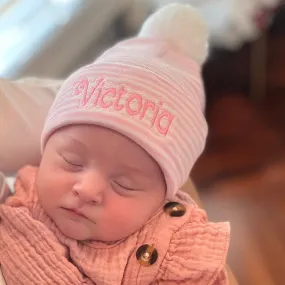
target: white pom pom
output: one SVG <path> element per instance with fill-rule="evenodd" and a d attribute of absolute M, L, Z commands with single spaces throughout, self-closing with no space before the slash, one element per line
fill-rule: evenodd
<path fill-rule="evenodd" d="M 158 10 L 145 21 L 138 36 L 139 37 L 143 37 L 163 39 L 168 41 L 179 49 L 184 54 L 189 56 L 194 60 L 201 64 L 203 64 L 207 57 L 208 53 L 208 30 L 206 24 L 199 14 L 191 5 L 175 3 L 177 4 L 170 4 L 163 7 Z"/>

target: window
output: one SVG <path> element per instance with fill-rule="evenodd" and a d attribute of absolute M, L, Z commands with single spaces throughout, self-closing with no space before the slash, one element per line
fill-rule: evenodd
<path fill-rule="evenodd" d="M 37 0 L 33 1 L 29 0 L 0 0 L 0 76 L 4 77 L 8 77 L 11 71 L 18 66 L 24 65 L 29 59 L 43 47 L 45 43 L 59 28 L 67 23 L 82 5 L 82 0 Z"/>

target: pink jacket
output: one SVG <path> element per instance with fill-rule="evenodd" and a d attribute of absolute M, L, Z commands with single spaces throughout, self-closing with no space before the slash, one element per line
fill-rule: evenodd
<path fill-rule="evenodd" d="M 229 243 L 229 223 L 208 223 L 205 212 L 197 207 L 187 194 L 180 192 L 172 202 L 166 201 L 166 205 L 139 231 L 124 240 L 109 244 L 98 242 L 79 242 L 67 238 L 60 233 L 54 224 L 39 205 L 34 185 L 37 169 L 29 166 L 22 169 L 18 175 L 15 188 L 16 192 L 14 196 L 9 198 L 4 205 L 0 206 L 0 264 L 5 278 L 8 285 L 59 284 L 136 285 L 171 285 L 175 284 L 188 285 L 224 285 L 228 284 L 225 268 L 226 257 Z"/>

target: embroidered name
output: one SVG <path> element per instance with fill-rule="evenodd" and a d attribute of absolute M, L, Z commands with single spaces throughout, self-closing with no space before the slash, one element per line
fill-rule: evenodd
<path fill-rule="evenodd" d="M 74 96 L 80 96 L 79 107 L 108 109 L 120 112 L 124 112 L 131 117 L 135 117 L 139 120 L 143 120 L 147 121 L 150 128 L 155 127 L 160 134 L 167 135 L 175 116 L 167 110 L 163 109 L 163 102 L 160 101 L 157 103 L 149 99 L 145 98 L 141 95 L 133 92 L 129 92 L 125 86 L 117 88 L 106 86 L 105 78 L 101 77 L 91 82 L 85 75 L 82 79 L 74 84 Z"/>

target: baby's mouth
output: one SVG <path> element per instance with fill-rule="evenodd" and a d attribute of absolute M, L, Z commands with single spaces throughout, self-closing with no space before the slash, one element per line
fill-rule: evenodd
<path fill-rule="evenodd" d="M 73 214 L 83 218 L 87 219 L 89 218 L 85 216 L 80 210 L 71 208 L 66 208 L 62 207 L 62 209 L 63 209 L 71 214 Z"/>

